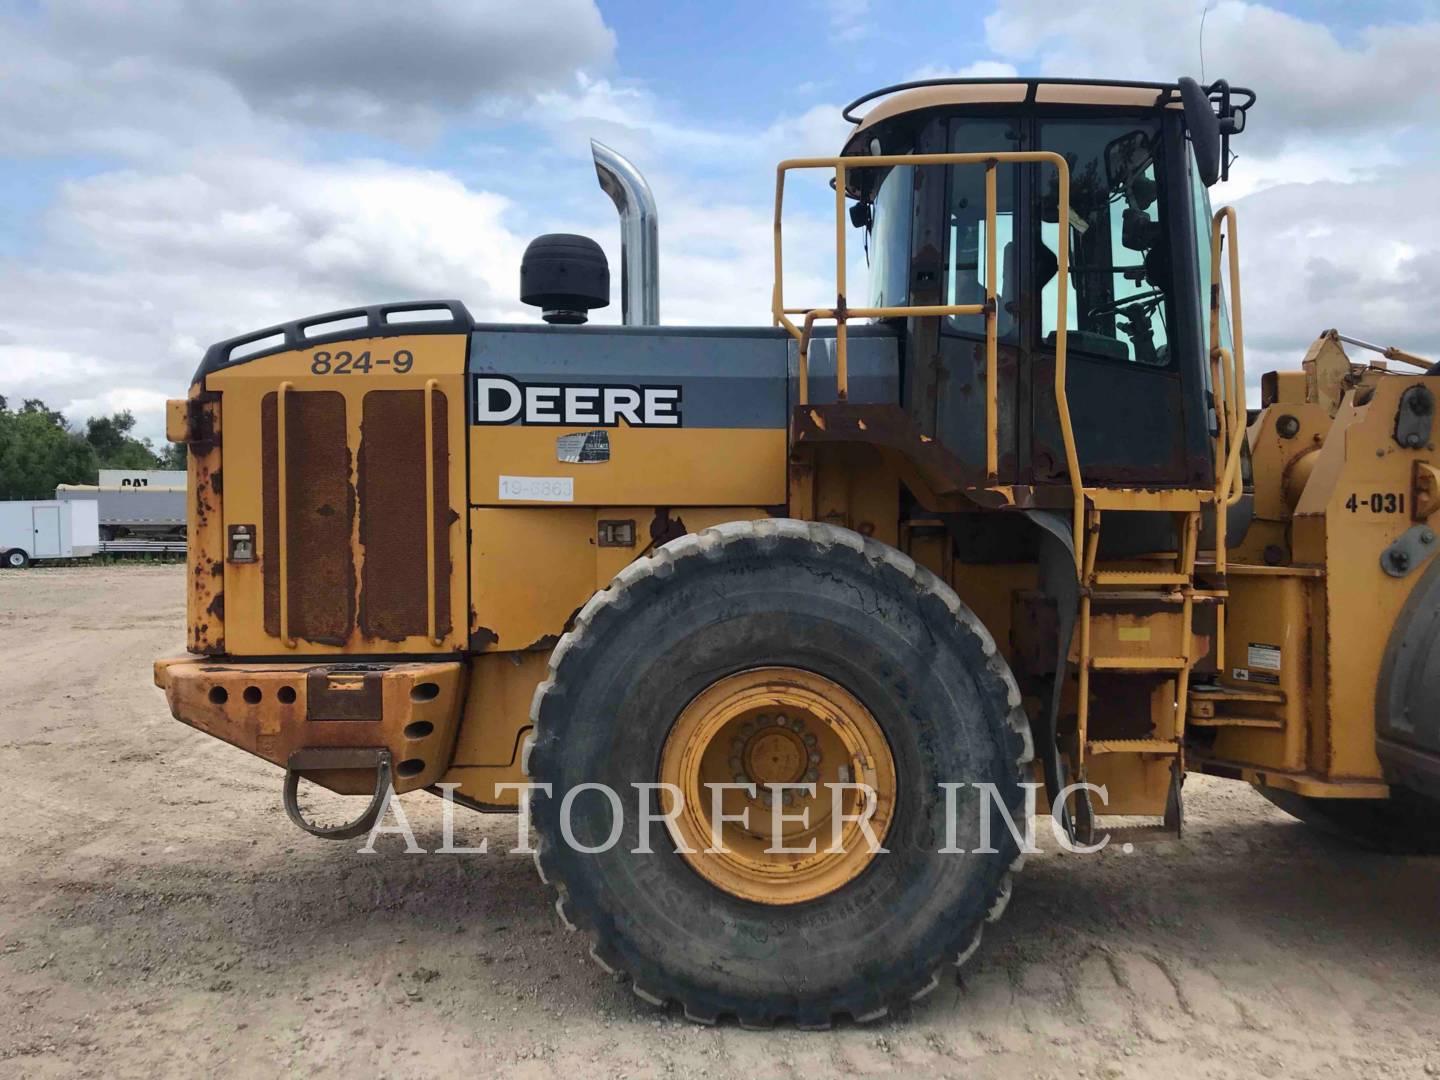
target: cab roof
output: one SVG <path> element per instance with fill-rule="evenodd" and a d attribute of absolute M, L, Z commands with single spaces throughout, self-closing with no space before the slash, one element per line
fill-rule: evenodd
<path fill-rule="evenodd" d="M 1181 106 L 1178 83 L 1049 78 L 1006 77 L 1002 78 L 943 78 L 900 83 L 871 92 L 848 104 L 842 112 L 846 120 L 858 126 L 852 137 L 881 122 L 903 114 L 942 106 L 985 104 L 1054 104 L 1129 107 Z M 861 117 L 855 110 L 877 100 L 877 104 Z"/>

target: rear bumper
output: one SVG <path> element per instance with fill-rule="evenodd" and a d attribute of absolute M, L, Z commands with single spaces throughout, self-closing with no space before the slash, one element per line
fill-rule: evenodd
<path fill-rule="evenodd" d="M 387 749 L 394 764 L 394 787 L 400 793 L 437 782 L 449 766 L 464 700 L 465 665 L 458 661 L 435 662 L 225 663 L 189 655 L 155 661 L 154 681 L 165 693 L 174 718 L 284 768 L 298 750 Z M 305 777 L 343 794 L 368 794 L 374 786 L 374 769 L 303 769 Z"/>

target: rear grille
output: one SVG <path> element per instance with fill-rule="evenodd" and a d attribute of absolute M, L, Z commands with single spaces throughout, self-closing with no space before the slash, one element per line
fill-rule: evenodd
<path fill-rule="evenodd" d="M 395 640 L 428 633 L 425 481 L 424 390 L 368 392 L 363 401 L 359 479 L 361 498 L 360 536 L 364 554 L 360 616 L 362 632 L 368 637 Z M 452 513 L 448 506 L 447 401 L 443 392 L 433 393 L 432 422 L 436 595 L 436 636 L 444 638 L 451 629 L 450 596 L 446 586 L 450 573 L 449 535 Z"/>
<path fill-rule="evenodd" d="M 331 391 L 289 392 L 286 397 L 286 577 L 289 632 L 294 638 L 343 646 L 354 621 L 355 572 L 351 544 L 355 512 L 354 490 L 350 483 L 351 459 L 347 439 L 344 395 Z M 266 633 L 280 637 L 280 598 L 279 461 L 277 430 L 278 394 L 270 392 L 262 401 L 262 446 L 264 485 L 263 563 Z"/>
<path fill-rule="evenodd" d="M 285 480 L 285 607 L 290 638 L 364 651 L 366 643 L 395 642 L 428 634 L 426 445 L 433 447 L 435 638 L 445 638 L 451 630 L 451 568 L 447 399 L 441 391 L 431 390 L 432 431 L 426 440 L 424 390 L 369 391 L 363 398 L 357 469 L 349 445 L 346 396 L 336 391 L 296 391 L 285 391 L 284 463 L 280 462 L 279 397 L 275 391 L 263 397 L 261 413 L 263 492 L 262 557 L 265 632 L 281 638 L 280 481 Z"/>

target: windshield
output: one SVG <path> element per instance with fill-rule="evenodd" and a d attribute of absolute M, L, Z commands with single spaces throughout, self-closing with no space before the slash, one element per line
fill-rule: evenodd
<path fill-rule="evenodd" d="M 870 307 L 904 306 L 908 299 L 908 274 L 912 227 L 913 167 L 902 166 L 891 169 L 882 182 L 874 200 L 873 211 L 873 225 L 867 239 L 870 268 Z"/>
<path fill-rule="evenodd" d="M 1210 339 L 1210 315 L 1212 240 L 1212 209 L 1208 190 L 1201 177 L 1193 153 L 1187 151 L 1190 165 L 1190 183 L 1194 205 L 1194 221 L 1199 262 L 1199 278 L 1204 307 L 1204 338 L 1207 350 L 1215 344 Z M 1222 261 L 1222 278 L 1219 292 L 1220 304 L 1220 345 L 1228 350 L 1232 347 L 1230 326 L 1224 288 L 1224 265 Z"/>

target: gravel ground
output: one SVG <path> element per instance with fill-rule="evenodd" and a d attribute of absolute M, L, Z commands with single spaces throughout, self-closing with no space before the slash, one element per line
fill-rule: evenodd
<path fill-rule="evenodd" d="M 514 819 L 457 812 L 459 843 L 490 837 L 489 856 L 405 856 L 399 837 L 383 837 L 374 856 L 301 835 L 283 818 L 278 770 L 174 722 L 149 678 L 152 657 L 183 648 L 182 567 L 122 566 L 0 571 L 0 774 L 6 778 L 0 828 L 0 1076 L 315 1075 L 421 1077 L 464 1072 L 529 1077 L 944 1075 L 961 1077 L 1440 1076 L 1440 860 L 1373 857 L 1317 837 L 1241 786 L 1191 777 L 1187 838 L 1089 857 L 1052 852 L 1030 859 L 1009 910 L 965 972 L 902 1018 L 825 1033 L 698 1028 L 645 1006 L 588 960 L 582 941 L 564 932 L 528 859 L 509 855 Z M 422 845 L 440 845 L 439 801 L 420 793 L 403 798 Z"/>

